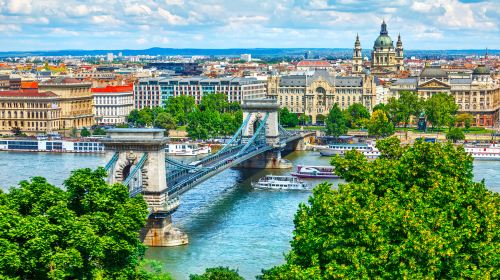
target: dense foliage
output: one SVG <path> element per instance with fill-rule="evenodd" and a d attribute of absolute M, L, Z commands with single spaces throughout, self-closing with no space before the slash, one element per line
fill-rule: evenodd
<path fill-rule="evenodd" d="M 126 187 L 120 184 L 108 185 L 105 180 L 106 172 L 102 167 L 95 170 L 83 169 L 74 171 L 64 184 L 66 190 L 51 185 L 43 177 L 35 177 L 28 181 L 21 181 L 19 188 L 11 188 L 8 193 L 0 193 L 0 265 L 1 279 L 168 279 L 167 276 L 154 275 L 141 267 L 145 248 L 138 238 L 138 231 L 144 226 L 148 213 L 146 204 L 142 197 L 130 198 Z"/>
<path fill-rule="evenodd" d="M 417 93 L 412 91 L 401 91 L 397 99 L 393 97 L 389 99 L 388 103 L 385 107 L 389 118 L 393 123 L 395 125 L 402 122 L 406 128 L 410 122 L 411 117 L 418 117 L 422 111 L 423 104 Z"/>
<path fill-rule="evenodd" d="M 370 113 L 366 107 L 359 103 L 355 103 L 351 105 L 350 105 L 345 112 L 348 125 L 349 128 L 359 128 L 364 127 L 366 123 L 370 117 Z"/>
<path fill-rule="evenodd" d="M 454 142 L 458 141 L 459 140 L 463 140 L 465 139 L 465 135 L 463 131 L 459 128 L 454 127 L 449 130 L 446 135 L 446 139 L 450 140 Z"/>
<path fill-rule="evenodd" d="M 331 184 L 323 183 L 315 188 L 308 204 L 301 204 L 294 220 L 295 228 L 291 251 L 286 255 L 286 264 L 264 271 L 263 279 L 465 279 L 500 279 L 499 262 L 500 234 L 498 210 L 500 206 L 500 195 L 486 189 L 484 182 L 473 182 L 473 159 L 461 148 L 456 148 L 451 144 L 439 144 L 419 142 L 410 147 L 401 147 L 398 138 L 389 138 L 378 142 L 377 146 L 382 153 L 382 157 L 370 162 L 361 153 L 354 151 L 347 152 L 345 158 L 335 157 L 332 161 L 337 173 L 349 183 L 339 185 L 338 189 L 333 189 Z"/>
<path fill-rule="evenodd" d="M 438 129 L 443 126 L 448 125 L 451 123 L 453 117 L 456 113 L 458 109 L 458 106 L 455 102 L 454 97 L 445 93 L 438 93 L 433 95 L 428 99 L 424 103 L 424 108 L 427 119 L 427 121 L 431 123 L 432 127 L 437 127 Z"/>
<path fill-rule="evenodd" d="M 370 136 L 374 136 L 377 138 L 382 137 L 386 137 L 391 135 L 394 134 L 395 129 L 393 124 L 391 123 L 387 117 L 385 112 L 381 110 L 376 110 L 378 111 L 374 111 L 369 121 L 368 122 L 368 132 Z"/>
<path fill-rule="evenodd" d="M 335 103 L 329 112 L 325 122 L 326 124 L 326 134 L 329 135 L 335 136 L 337 137 L 344 134 L 348 132 L 346 116 L 345 115 L 339 107 L 337 103 Z"/>
<path fill-rule="evenodd" d="M 279 123 L 284 127 L 294 127 L 298 125 L 299 121 L 297 114 L 289 112 L 288 108 L 284 107 L 280 109 L 279 114 Z"/>
<path fill-rule="evenodd" d="M 207 268 L 205 272 L 203 274 L 199 275 L 194 274 L 190 275 L 189 279 L 192 280 L 244 280 L 244 278 L 239 275 L 237 271 L 226 267 L 216 267 L 212 268 Z"/>

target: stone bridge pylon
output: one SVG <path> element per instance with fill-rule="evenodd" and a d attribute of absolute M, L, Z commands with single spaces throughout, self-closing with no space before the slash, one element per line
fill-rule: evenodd
<path fill-rule="evenodd" d="M 121 183 L 129 187 L 129 192 L 132 197 L 142 193 L 150 212 L 146 226 L 141 233 L 141 238 L 147 246 L 173 246 L 187 243 L 187 235 L 172 227 L 171 215 L 179 205 L 179 200 L 169 200 L 166 177 L 165 148 L 167 141 L 163 129 L 109 129 L 106 137 L 103 141 L 108 161 L 106 168 L 108 172 L 108 180 L 109 184 Z"/>

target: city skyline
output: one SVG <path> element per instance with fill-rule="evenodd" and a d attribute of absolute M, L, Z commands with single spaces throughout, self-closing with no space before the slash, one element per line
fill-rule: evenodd
<path fill-rule="evenodd" d="M 100 0 L 84 1 L 65 1 L 63 5 L 58 1 L 0 0 L 0 34 L 2 38 L 1 51 L 60 50 L 71 49 L 98 50 L 109 49 L 146 49 L 151 47 L 216 49 L 237 48 L 353 48 L 355 35 L 359 33 L 362 49 L 372 48 L 382 20 L 387 22 L 389 34 L 395 39 L 400 33 L 406 49 L 422 50 L 457 49 L 500 49 L 499 25 L 500 4 L 494 1 L 468 1 L 448 0 L 426 1 L 354 1 L 350 0 L 334 1 L 319 0 L 311 1 L 285 1 L 262 2 L 250 0 L 242 1 L 191 1 L 177 0 L 155 1 L 104 1 Z"/>

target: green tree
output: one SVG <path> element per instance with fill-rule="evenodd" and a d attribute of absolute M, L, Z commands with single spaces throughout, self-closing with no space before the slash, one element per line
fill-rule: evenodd
<path fill-rule="evenodd" d="M 11 188 L 8 193 L 0 193 L 0 260 L 0 269 L 3 279 L 155 279 L 141 267 L 145 247 L 138 238 L 139 231 L 145 224 L 148 212 L 146 203 L 141 196 L 131 198 L 125 185 L 117 184 L 110 185 L 106 183 L 107 172 L 102 167 L 95 170 L 83 169 L 73 171 L 70 177 L 64 182 L 65 190 L 50 184 L 43 177 L 35 177 L 28 181 L 22 181 L 18 188 Z"/>
<path fill-rule="evenodd" d="M 316 116 L 316 123 L 324 123 L 327 117 L 325 115 L 319 114 Z"/>
<path fill-rule="evenodd" d="M 195 139 L 200 139 L 205 140 L 209 138 L 209 129 L 213 129 L 207 125 L 207 121 L 205 118 L 205 114 L 199 110 L 195 110 L 188 115 L 188 124 L 186 128 L 189 137 Z"/>
<path fill-rule="evenodd" d="M 378 103 L 380 104 L 375 105 L 372 109 L 373 112 L 379 110 L 381 110 L 385 112 L 387 116 L 388 112 L 388 110 L 387 105 L 383 103 Z"/>
<path fill-rule="evenodd" d="M 178 121 L 170 114 L 165 112 L 161 112 L 156 116 L 155 121 L 155 127 L 161 128 L 166 130 L 165 132 L 167 136 L 169 135 L 169 131 L 172 130 L 176 129 Z"/>
<path fill-rule="evenodd" d="M 137 126 L 139 121 L 140 116 L 139 115 L 139 110 L 135 109 L 133 109 L 129 114 L 127 117 L 127 121 L 135 126 Z"/>
<path fill-rule="evenodd" d="M 394 130 L 395 130 L 394 126 L 388 119 L 385 112 L 381 110 L 376 110 L 378 111 L 374 111 L 368 123 L 368 131 L 369 135 L 377 137 L 377 138 L 382 137 L 386 137 L 391 135 L 394 134 Z"/>
<path fill-rule="evenodd" d="M 422 110 L 422 103 L 418 96 L 417 92 L 409 91 L 401 91 L 398 100 L 399 105 L 399 109 L 404 126 L 406 129 L 408 125 L 412 116 L 418 116 Z"/>
<path fill-rule="evenodd" d="M 350 105 L 347 110 L 348 120 L 348 127 L 351 128 L 358 128 L 363 127 L 363 126 L 370 117 L 370 112 L 362 104 L 358 103 L 353 103 L 355 104 Z"/>
<path fill-rule="evenodd" d="M 72 127 L 70 131 L 70 137 L 74 137 L 72 138 L 78 137 L 78 129 L 76 127 Z"/>
<path fill-rule="evenodd" d="M 200 275 L 192 274 L 190 275 L 189 279 L 192 280 L 244 280 L 244 278 L 239 275 L 237 270 L 234 270 L 227 267 L 216 267 L 212 268 L 207 268 L 204 273 Z"/>
<path fill-rule="evenodd" d="M 18 127 L 13 127 L 11 130 L 12 133 L 16 136 L 21 136 L 22 132 L 22 130 Z"/>
<path fill-rule="evenodd" d="M 80 136 L 83 137 L 87 137 L 91 135 L 90 131 L 86 128 L 84 126 L 80 132 Z"/>
<path fill-rule="evenodd" d="M 299 120 L 299 124 L 304 125 L 308 125 L 310 122 L 311 121 L 309 116 L 304 113 L 302 113 L 301 115 L 300 113 Z"/>
<path fill-rule="evenodd" d="M 458 114 L 456 118 L 456 122 L 463 125 L 466 131 L 467 131 L 470 129 L 472 122 L 474 118 L 471 114 L 467 113 L 461 113 L 463 114 Z"/>
<path fill-rule="evenodd" d="M 463 140 L 465 139 L 465 135 L 461 128 L 453 127 L 448 131 L 446 135 L 446 139 L 453 141 L 454 143 L 458 141 L 459 140 Z"/>
<path fill-rule="evenodd" d="M 153 122 L 153 111 L 151 108 L 147 107 L 143 108 L 144 109 L 139 110 L 138 115 L 139 117 L 137 121 L 137 125 L 142 127 L 147 126 L 151 126 Z"/>
<path fill-rule="evenodd" d="M 403 115 L 401 109 L 400 101 L 394 97 L 390 97 L 388 101 L 387 105 L 385 105 L 385 110 L 389 119 L 394 125 L 395 126 L 399 125 L 403 120 Z"/>
<path fill-rule="evenodd" d="M 435 127 L 439 128 L 450 123 L 450 119 L 455 115 L 458 109 L 458 106 L 455 102 L 454 97 L 445 93 L 438 93 L 435 94 L 425 101 L 424 106 L 427 119 L 431 124 L 433 128 Z"/>
<path fill-rule="evenodd" d="M 332 135 L 337 137 L 344 134 L 348 131 L 347 125 L 347 121 L 345 115 L 338 106 L 338 105 L 336 102 L 330 110 L 325 122 L 326 122 L 326 134 L 328 135 Z"/>
<path fill-rule="evenodd" d="M 101 127 L 98 127 L 93 130 L 93 135 L 106 135 L 106 130 Z"/>
<path fill-rule="evenodd" d="M 335 188 L 330 184 L 324 183 L 316 187 L 307 204 L 301 204 L 294 220 L 295 228 L 290 252 L 286 256 L 286 264 L 264 271 L 263 279 L 494 279 L 500 278 L 499 260 L 500 234 L 498 210 L 500 206 L 500 194 L 486 189 L 484 182 L 473 182 L 473 160 L 462 147 L 456 148 L 451 144 L 427 143 L 419 141 L 412 146 L 401 148 L 397 138 L 390 138 L 376 143 L 383 155 L 374 161 L 369 161 L 358 151 L 348 151 L 344 157 L 334 157 L 331 162 L 335 167 L 335 172 L 348 182 Z M 390 145 L 378 145 L 389 140 Z"/>
<path fill-rule="evenodd" d="M 288 108 L 284 107 L 280 109 L 279 114 L 279 120 L 280 124 L 284 127 L 294 127 L 298 125 L 299 120 L 297 115 L 289 112 Z"/>
<path fill-rule="evenodd" d="M 220 113 L 223 113 L 229 110 L 229 102 L 227 101 L 227 97 L 225 94 L 219 93 L 215 93 L 211 94 L 204 94 L 199 105 L 199 109 L 202 111 L 216 111 Z"/>

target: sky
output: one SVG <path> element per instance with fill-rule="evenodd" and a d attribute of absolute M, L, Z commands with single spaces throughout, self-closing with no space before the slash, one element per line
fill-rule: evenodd
<path fill-rule="evenodd" d="M 392 0 L 388 1 L 376 0 L 194 0 L 89 0 L 85 1 L 71 0 L 0 0 L 0 51 L 54 50 L 71 49 L 144 49 L 152 47 L 179 48 L 352 48 L 358 32 L 363 49 L 371 49 L 380 29 L 381 20 L 387 21 L 389 34 L 395 42 L 400 32 L 405 49 L 500 49 L 500 0 Z"/>

